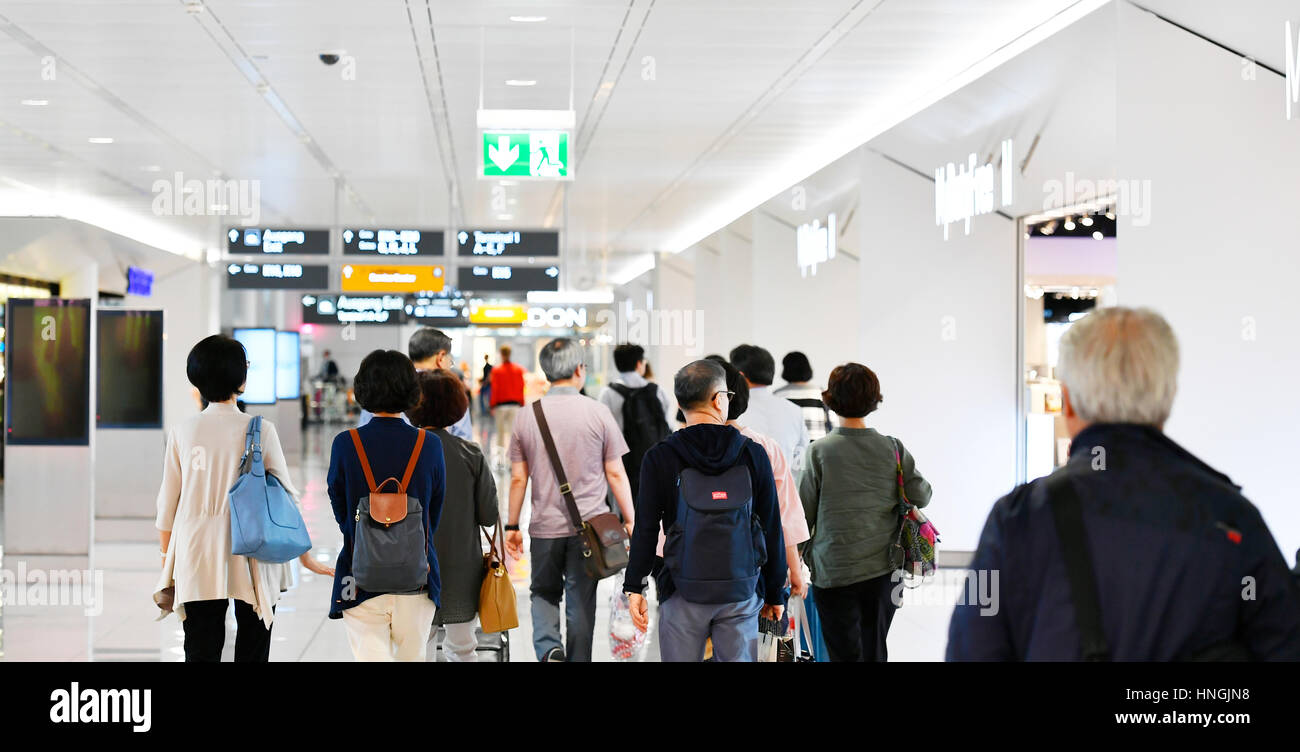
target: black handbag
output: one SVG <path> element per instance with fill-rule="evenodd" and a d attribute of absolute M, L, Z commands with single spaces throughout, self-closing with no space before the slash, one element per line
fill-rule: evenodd
<path fill-rule="evenodd" d="M 630 542 L 625 527 L 619 518 L 611 512 L 600 513 L 584 521 L 581 516 L 567 479 L 542 408 L 541 399 L 533 403 L 534 412 L 547 454 L 553 469 L 566 508 L 582 542 L 585 565 L 590 576 L 598 580 L 616 574 L 627 566 L 629 559 Z"/>

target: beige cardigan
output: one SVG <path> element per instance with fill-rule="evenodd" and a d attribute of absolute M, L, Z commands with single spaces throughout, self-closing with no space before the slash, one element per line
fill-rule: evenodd
<path fill-rule="evenodd" d="M 162 484 L 157 499 L 156 528 L 173 533 L 154 597 L 160 603 L 162 590 L 175 586 L 174 611 L 182 621 L 185 617 L 185 602 L 233 598 L 249 603 L 269 629 L 274 619 L 272 608 L 293 580 L 290 564 L 270 564 L 231 554 L 230 514 L 227 495 L 238 476 L 249 416 L 233 405 L 214 403 L 168 432 Z M 262 443 L 265 469 L 275 476 L 296 501 L 300 497 L 292 482 L 274 424 L 264 419 L 262 423 Z"/>

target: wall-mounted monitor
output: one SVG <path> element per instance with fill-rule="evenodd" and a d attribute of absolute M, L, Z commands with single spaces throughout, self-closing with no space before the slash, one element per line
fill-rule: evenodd
<path fill-rule="evenodd" d="M 227 250 L 233 254 L 258 254 L 277 255 L 286 254 L 327 255 L 329 251 L 329 229 L 263 228 L 245 227 L 228 229 L 227 236 L 228 243 Z"/>
<path fill-rule="evenodd" d="M 6 441 L 12 445 L 88 445 L 90 426 L 90 300 L 44 299 L 9 299 L 6 319 L 6 400 L 5 421 Z"/>
<path fill-rule="evenodd" d="M 460 230 L 456 237 L 459 256 L 487 258 L 500 257 L 559 256 L 558 232 L 543 230 L 530 231 L 475 229 Z"/>
<path fill-rule="evenodd" d="M 276 398 L 280 400 L 298 400 L 301 396 L 301 354 L 299 333 L 290 331 L 276 331 Z"/>
<path fill-rule="evenodd" d="M 233 330 L 233 337 L 243 344 L 246 351 L 249 365 L 245 390 L 240 399 L 247 404 L 274 404 L 276 400 L 276 330 L 271 328 L 245 328 Z"/>
<path fill-rule="evenodd" d="M 161 428 L 163 424 L 163 349 L 164 311 L 158 310 L 99 309 L 97 313 L 97 427 L 102 428 Z"/>

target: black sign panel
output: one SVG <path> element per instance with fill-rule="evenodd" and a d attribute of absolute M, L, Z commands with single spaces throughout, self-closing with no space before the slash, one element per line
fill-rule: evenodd
<path fill-rule="evenodd" d="M 318 289 L 328 286 L 328 265 L 309 265 L 289 263 L 244 263 L 232 262 L 227 265 L 228 289 Z"/>
<path fill-rule="evenodd" d="M 234 254 L 296 254 L 327 255 L 329 251 L 329 229 L 249 228 L 230 228 L 227 234 L 228 252 Z"/>
<path fill-rule="evenodd" d="M 462 290 L 470 290 L 476 292 L 505 292 L 558 291 L 559 269 L 557 265 L 545 267 L 533 267 L 494 265 L 478 265 L 461 267 L 458 287 Z"/>
<path fill-rule="evenodd" d="M 387 258 L 398 258 L 412 256 L 428 256 L 443 255 L 443 234 L 442 230 L 345 229 L 342 234 L 344 254 L 372 256 Z"/>
<path fill-rule="evenodd" d="M 492 258 L 500 257 L 559 256 L 558 231 L 465 230 L 461 230 L 457 235 L 458 255 L 464 257 Z"/>
<path fill-rule="evenodd" d="M 420 296 L 408 296 L 405 310 L 408 322 L 415 322 L 439 328 L 464 327 L 469 325 L 467 304 L 463 298 L 447 298 Z"/>
<path fill-rule="evenodd" d="M 321 324 L 404 324 L 407 298 L 400 295 L 370 294 L 342 294 L 338 295 L 306 295 L 302 297 L 304 323 Z"/>

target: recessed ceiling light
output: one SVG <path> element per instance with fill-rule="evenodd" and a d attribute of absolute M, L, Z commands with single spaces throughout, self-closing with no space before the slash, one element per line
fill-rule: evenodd
<path fill-rule="evenodd" d="M 110 137 L 89 137 L 88 142 L 94 144 L 110 144 L 114 142 L 114 139 Z"/>
<path fill-rule="evenodd" d="M 527 87 L 534 86 L 538 81 L 534 80 L 510 79 L 505 81 L 506 85 L 517 87 Z"/>
<path fill-rule="evenodd" d="M 162 169 L 157 165 L 146 165 L 139 168 L 143 171 L 148 172 L 158 172 Z"/>
<path fill-rule="evenodd" d="M 20 104 L 27 106 L 46 106 L 49 104 L 49 100 L 43 99 L 23 99 Z"/>
<path fill-rule="evenodd" d="M 547 21 L 547 16 L 529 16 L 517 15 L 515 16 L 510 16 L 509 20 L 519 23 L 537 23 Z"/>
<path fill-rule="evenodd" d="M 1091 216 L 1085 216 L 1080 219 L 1081 224 L 1087 227 L 1092 225 L 1094 221 Z"/>
<path fill-rule="evenodd" d="M 1102 240 L 1104 236 L 1101 231 L 1093 231 L 1092 237 L 1096 240 Z"/>

